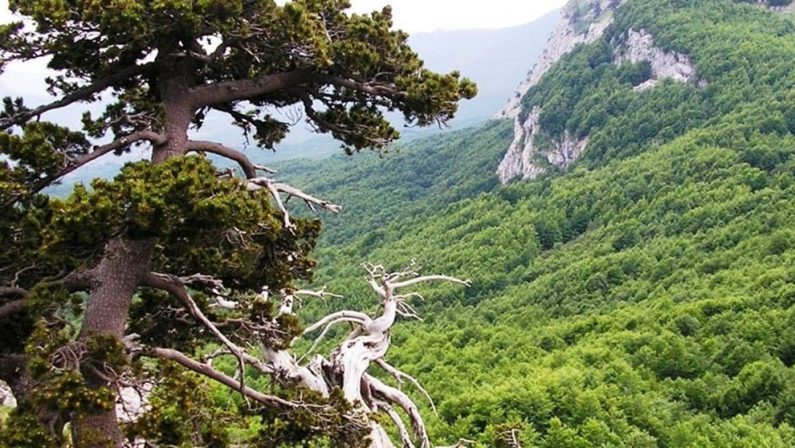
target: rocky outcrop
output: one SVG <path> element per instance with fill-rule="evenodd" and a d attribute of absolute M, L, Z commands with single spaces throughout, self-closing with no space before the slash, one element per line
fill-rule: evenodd
<path fill-rule="evenodd" d="M 517 118 L 521 109 L 521 99 L 532 86 L 536 85 L 547 71 L 564 55 L 574 49 L 576 45 L 583 43 L 592 43 L 602 36 L 606 28 L 612 21 L 612 12 L 622 0 L 583 0 L 571 2 L 564 10 L 562 18 L 550 39 L 542 55 L 529 73 L 527 79 L 521 83 L 504 108 L 495 117 L 496 119 L 509 118 Z"/>
<path fill-rule="evenodd" d="M 587 139 L 577 140 L 566 134 L 561 141 L 550 141 L 546 148 L 537 148 L 535 143 L 541 132 L 538 122 L 541 109 L 535 108 L 524 120 L 520 120 L 521 100 L 531 87 L 536 85 L 551 67 L 564 55 L 572 50 L 579 44 L 587 44 L 595 41 L 603 35 L 604 31 L 612 22 L 613 12 L 622 0 L 577 0 L 568 4 L 564 10 L 561 21 L 550 39 L 547 47 L 539 60 L 504 108 L 495 118 L 500 119 L 515 119 L 515 131 L 514 140 L 498 168 L 497 172 L 500 182 L 505 183 L 516 177 L 527 179 L 535 178 L 545 170 L 545 166 L 550 165 L 566 168 L 581 154 L 587 144 Z"/>
<path fill-rule="evenodd" d="M 648 90 L 664 79 L 670 79 L 682 82 L 690 82 L 696 80 L 696 70 L 688 56 L 680 53 L 666 51 L 656 46 L 652 35 L 645 30 L 637 30 L 629 29 L 624 44 L 620 46 L 615 55 L 615 61 L 618 65 L 623 62 L 630 62 L 635 63 L 646 61 L 650 62 L 651 72 L 651 78 L 643 83 L 635 87 L 636 91 Z"/>
<path fill-rule="evenodd" d="M 538 140 L 543 138 L 542 130 L 539 121 L 541 108 L 535 107 L 524 121 L 515 118 L 514 136 L 521 138 L 513 143 L 500 164 L 497 175 L 503 184 L 515 177 L 520 176 L 524 179 L 532 179 L 544 172 L 547 166 L 556 166 L 564 169 L 579 158 L 587 145 L 588 139 L 576 140 L 567 131 L 561 141 L 549 141 L 539 146 Z"/>
<path fill-rule="evenodd" d="M 522 113 L 522 99 L 531 88 L 539 83 L 542 78 L 561 57 L 575 48 L 578 44 L 594 42 L 603 35 L 604 31 L 612 22 L 613 12 L 620 4 L 621 0 L 578 0 L 570 3 L 564 11 L 562 20 L 542 56 L 529 75 L 496 118 L 514 120 L 514 139 L 499 166 L 497 172 L 500 182 L 504 184 L 514 178 L 534 179 L 550 167 L 565 169 L 578 159 L 587 147 L 589 138 L 576 138 L 565 131 L 561 138 L 549 138 L 539 124 L 544 105 L 534 107 L 531 111 Z M 648 80 L 634 87 L 634 91 L 644 91 L 652 88 L 665 79 L 681 82 L 693 82 L 703 87 L 707 82 L 698 79 L 694 65 L 687 55 L 663 49 L 655 45 L 654 37 L 646 30 L 629 29 L 623 36 L 615 38 L 613 63 L 618 64 L 625 62 L 639 63 L 645 61 L 649 63 L 650 71 Z"/>
<path fill-rule="evenodd" d="M 744 0 L 748 3 L 752 3 L 758 6 L 764 7 L 774 12 L 789 12 L 795 10 L 795 3 L 792 2 L 792 0 Z"/>
<path fill-rule="evenodd" d="M 0 380 L 0 406 L 11 407 L 16 407 L 16 401 L 14 396 L 9 386 L 4 382 Z"/>

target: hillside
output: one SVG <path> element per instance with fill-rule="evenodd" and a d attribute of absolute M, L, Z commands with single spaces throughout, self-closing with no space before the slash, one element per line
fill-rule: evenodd
<path fill-rule="evenodd" d="M 795 275 L 795 61 L 795 23 L 790 16 L 758 4 L 719 0 L 629 0 L 622 2 L 576 1 L 569 5 L 569 15 L 582 18 L 583 31 L 604 23 L 600 35 L 565 52 L 521 97 L 514 115 L 522 126 L 533 116 L 531 161 L 542 169 L 501 187 L 495 172 L 512 145 L 511 120 L 496 121 L 483 128 L 417 142 L 384 160 L 375 157 L 283 166 L 283 177 L 305 175 L 312 191 L 346 205 L 348 212 L 327 222 L 316 281 L 346 294 L 346 301 L 327 306 L 356 308 L 369 303 L 358 281 L 360 261 L 373 261 L 398 267 L 415 258 L 426 270 L 472 278 L 474 286 L 464 291 L 439 288 L 417 306 L 425 321 L 403 323 L 395 331 L 390 359 L 418 378 L 436 400 L 437 417 L 426 407 L 432 438 L 440 445 L 468 437 L 483 446 L 509 446 L 513 436 L 528 446 L 555 447 L 623 446 L 640 447 L 795 447 Z M 690 79 L 661 76 L 653 62 L 632 56 L 633 39 L 654 44 L 647 48 L 693 67 Z M 588 142 L 563 165 L 549 159 L 566 139 Z"/>

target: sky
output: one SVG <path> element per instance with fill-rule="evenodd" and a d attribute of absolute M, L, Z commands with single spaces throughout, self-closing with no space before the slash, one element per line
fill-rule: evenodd
<path fill-rule="evenodd" d="M 447 30 L 460 29 L 497 29 L 520 25 L 530 22 L 553 10 L 563 6 L 567 0 L 352 0 L 353 10 L 357 12 L 367 12 L 381 8 L 387 4 L 391 4 L 396 27 L 411 33 L 435 31 L 441 29 Z"/>
<path fill-rule="evenodd" d="M 476 29 L 493 29 L 506 28 L 531 22 L 555 9 L 562 7 L 568 0 L 351 0 L 353 12 L 361 13 L 379 10 L 389 3 L 392 7 L 395 27 L 413 34 L 441 30 Z M 0 97 L 8 95 L 25 97 L 31 105 L 52 101 L 45 95 L 46 85 L 43 79 L 50 73 L 46 67 L 46 60 L 40 60 L 8 64 L 4 74 L 0 76 Z M 8 0 L 0 0 L 0 24 L 15 20 L 8 8 Z M 79 114 L 64 110 L 59 113 L 69 125 L 79 124 Z M 50 117 L 57 122 L 62 122 L 62 117 Z M 275 0 L 282 5 L 288 0 Z"/>
<path fill-rule="evenodd" d="M 410 33 L 434 31 L 441 29 L 447 30 L 460 29 L 497 29 L 528 23 L 555 9 L 562 7 L 567 0 L 351 0 L 353 12 L 367 12 L 380 9 L 387 4 L 392 5 L 396 26 Z M 8 0 L 0 0 L 0 24 L 9 21 L 11 16 L 8 10 Z"/>

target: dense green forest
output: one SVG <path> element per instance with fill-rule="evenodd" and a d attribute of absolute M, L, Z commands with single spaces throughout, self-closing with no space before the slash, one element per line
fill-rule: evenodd
<path fill-rule="evenodd" d="M 314 257 L 318 261 L 311 286 L 324 285 L 345 298 L 305 302 L 301 315 L 305 324 L 338 309 L 375 311 L 379 304 L 363 280 L 363 262 L 383 263 L 394 270 L 416 262 L 424 273 L 443 273 L 473 280 L 470 288 L 433 287 L 415 305 L 423 321 L 402 321 L 393 328 L 387 361 L 419 379 L 434 399 L 436 412 L 408 382 L 402 386 L 420 406 L 434 444 L 451 445 L 462 439 L 474 440 L 476 447 L 512 447 L 514 437 L 525 447 L 562 448 L 609 447 L 795 447 L 795 23 L 791 13 L 773 12 L 757 2 L 725 0 L 628 0 L 619 7 L 603 37 L 564 56 L 522 100 L 523 116 L 536 106 L 542 107 L 542 137 L 589 136 L 588 150 L 567 172 L 550 170 L 537 179 L 500 185 L 494 172 L 513 138 L 513 124 L 507 121 L 396 145 L 387 152 L 278 163 L 278 177 L 345 207 L 338 216 L 325 216 Z M 230 443 L 263 446 L 328 446 L 328 442 L 283 444 L 262 438 L 291 425 L 262 413 L 241 422 L 236 412 L 245 409 L 243 399 L 222 386 L 179 371 L 150 398 L 160 412 L 126 428 L 131 434 L 169 436 L 182 445 L 206 422 L 219 446 Z M 632 89 L 650 77 L 649 64 L 613 64 L 614 53 L 630 29 L 650 31 L 659 47 L 688 55 L 696 67 L 697 83 L 664 81 L 646 92 Z M 251 371 L 246 383 L 264 391 L 280 390 Z M 220 372 L 235 373 L 235 359 L 225 358 L 214 364 Z M 342 326 L 327 337 L 326 348 L 349 333 Z M 161 297 L 138 297 L 133 313 Z M 297 217 L 310 216 L 293 201 L 288 205 Z M 311 342 L 300 338 L 294 346 L 301 355 Z M 203 355 L 217 348 L 209 344 L 196 350 Z M 199 406 L 203 401 L 216 404 L 212 411 Z"/>
<path fill-rule="evenodd" d="M 524 108 L 544 105 L 543 126 L 549 137 L 567 131 L 592 138 L 583 159 L 567 173 L 550 173 L 534 181 L 498 186 L 492 172 L 511 139 L 511 124 L 503 122 L 407 145 L 394 155 L 281 165 L 281 176 L 300 179 L 313 190 L 347 206 L 338 218 L 325 220 L 316 281 L 346 295 L 346 300 L 326 307 L 375 307 L 358 280 L 362 261 L 386 262 L 398 268 L 414 259 L 428 271 L 446 272 L 474 280 L 471 289 L 434 289 L 418 307 L 425 321 L 400 324 L 389 359 L 418 377 L 436 400 L 437 416 L 426 406 L 432 438 L 442 444 L 469 437 L 483 446 L 507 446 L 506 436 L 515 428 L 526 446 L 557 447 L 620 446 L 645 447 L 795 447 L 795 136 L 795 24 L 790 15 L 773 13 L 760 6 L 724 0 L 631 0 L 616 11 L 615 20 L 601 40 L 568 53 L 524 99 Z M 657 45 L 692 57 L 701 85 L 667 81 L 646 92 L 631 89 L 648 77 L 648 66 L 611 63 L 612 51 L 629 28 L 650 30 Z"/>

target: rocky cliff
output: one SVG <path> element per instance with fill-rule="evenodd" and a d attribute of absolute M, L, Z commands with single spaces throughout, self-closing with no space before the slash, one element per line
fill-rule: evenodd
<path fill-rule="evenodd" d="M 569 3 L 563 12 L 562 18 L 540 59 L 505 107 L 495 118 L 514 120 L 514 140 L 496 171 L 501 183 L 505 183 L 515 178 L 533 179 L 550 167 L 566 169 L 587 149 L 589 137 L 575 137 L 567 131 L 557 138 L 548 137 L 539 121 L 544 106 L 534 106 L 523 114 L 522 100 L 531 88 L 539 83 L 545 75 L 561 57 L 575 49 L 578 45 L 592 43 L 600 39 L 613 20 L 613 13 L 621 4 L 623 0 L 576 0 Z M 691 82 L 704 85 L 705 81 L 698 79 L 693 63 L 687 55 L 665 50 L 655 45 L 654 37 L 646 30 L 631 29 L 613 38 L 613 64 L 648 62 L 649 78 L 635 87 L 634 91 L 641 92 L 652 88 L 665 78 L 681 82 Z M 543 141 L 544 145 L 538 145 L 538 141 Z"/>

